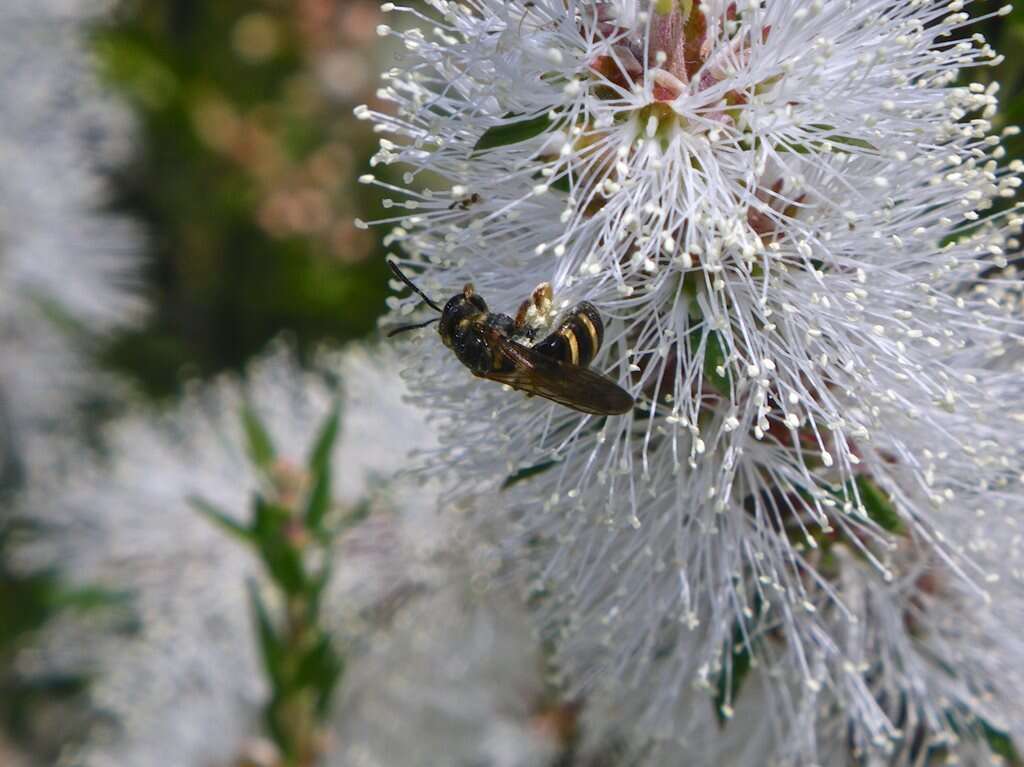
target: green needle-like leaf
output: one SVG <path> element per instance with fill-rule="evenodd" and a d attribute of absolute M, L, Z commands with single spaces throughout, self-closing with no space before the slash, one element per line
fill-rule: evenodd
<path fill-rule="evenodd" d="M 777 148 L 781 151 L 792 151 L 798 154 L 820 153 L 830 151 L 833 145 L 840 149 L 846 147 L 861 149 L 871 152 L 878 152 L 877 147 L 865 140 L 850 136 L 832 133 L 834 126 L 819 124 L 808 126 L 817 133 L 822 134 L 820 138 L 816 137 L 806 144 L 781 145 Z"/>
<path fill-rule="evenodd" d="M 486 130 L 474 146 L 474 152 L 520 143 L 537 136 L 544 132 L 552 122 L 546 113 L 536 117 L 495 126 Z"/>
<path fill-rule="evenodd" d="M 102 607 L 109 607 L 128 602 L 131 595 L 127 592 L 119 592 L 99 587 L 63 588 L 58 587 L 51 595 L 51 606 L 55 609 L 71 608 L 84 611 L 88 611 Z"/>
<path fill-rule="evenodd" d="M 262 560 L 275 583 L 290 595 L 301 593 L 306 584 L 306 579 L 301 552 L 288 537 L 296 520 L 288 510 L 280 506 L 267 502 L 264 498 L 257 496 L 254 502 L 255 517 L 252 532 Z"/>
<path fill-rule="evenodd" d="M 260 649 L 268 676 L 275 688 L 280 688 L 284 681 L 284 664 L 285 650 L 268 613 L 256 583 L 250 579 L 248 586 L 250 606 L 256 626 Z"/>
<path fill-rule="evenodd" d="M 252 503 L 254 516 L 252 527 L 252 532 L 256 540 L 260 542 L 267 542 L 277 539 L 280 535 L 283 527 L 290 517 L 288 510 L 278 505 L 269 502 L 260 495 L 254 495 Z"/>
<path fill-rule="evenodd" d="M 307 585 L 307 581 L 300 553 L 290 546 L 288 542 L 280 539 L 275 542 L 267 542 L 261 549 L 263 560 L 266 567 L 275 583 L 289 596 L 301 594 Z"/>
<path fill-rule="evenodd" d="M 565 173 L 549 183 L 549 188 L 563 192 L 566 194 L 570 194 L 572 190 L 572 177 L 570 173 Z"/>
<path fill-rule="evenodd" d="M 1024 763 L 1012 740 L 1008 734 L 994 727 L 986 721 L 981 720 L 982 732 L 992 751 L 1003 758 L 1009 767 L 1020 767 Z"/>
<path fill-rule="evenodd" d="M 862 502 L 869 517 L 884 530 L 893 533 L 902 533 L 904 529 L 902 521 L 889 499 L 885 495 L 869 478 L 861 476 L 856 479 L 856 484 Z"/>
<path fill-rule="evenodd" d="M 308 467 L 314 474 L 321 473 L 328 464 L 339 432 L 340 418 L 340 405 L 336 403 L 322 426 L 309 458 Z"/>
<path fill-rule="evenodd" d="M 705 377 L 709 380 L 717 392 L 723 395 L 729 395 L 731 388 L 726 364 L 725 355 L 718 333 L 711 331 L 708 335 L 705 348 L 703 373 Z M 721 367 L 725 371 L 725 375 L 720 374 L 717 370 Z"/>
<path fill-rule="evenodd" d="M 502 491 L 518 483 L 543 472 L 554 466 L 558 462 L 551 460 L 533 466 L 524 468 L 519 470 L 505 479 L 501 486 Z"/>
<path fill-rule="evenodd" d="M 318 713 L 325 713 L 331 697 L 344 667 L 343 659 L 335 652 L 330 637 L 326 634 L 322 634 L 314 645 L 302 658 L 293 681 L 294 689 L 310 688 L 316 691 Z"/>
<path fill-rule="evenodd" d="M 189 501 L 193 507 L 216 525 L 233 536 L 246 543 L 252 543 L 255 539 L 253 530 L 233 518 L 225 512 L 214 505 L 198 497 L 190 497 Z"/>
<path fill-rule="evenodd" d="M 714 710 L 720 727 L 724 727 L 727 719 L 723 709 L 727 703 L 731 705 L 736 699 L 744 681 L 751 669 L 751 658 L 749 648 L 744 644 L 738 652 L 733 651 L 732 656 L 731 674 L 727 674 L 724 668 L 719 675 L 716 694 L 714 698 Z M 734 632 L 734 647 L 740 644 L 744 639 L 738 626 Z"/>
<path fill-rule="evenodd" d="M 327 512 L 331 504 L 331 470 L 329 465 L 324 465 L 314 475 L 312 487 L 308 493 L 304 515 L 306 527 L 315 532 L 320 531 Z"/>
<path fill-rule="evenodd" d="M 276 455 L 275 449 L 271 438 L 257 414 L 251 407 L 247 406 L 242 409 L 241 415 L 246 439 L 247 448 L 250 458 L 257 467 L 265 471 L 269 469 Z"/>
<path fill-rule="evenodd" d="M 725 667 L 719 675 L 714 703 L 714 709 L 720 727 L 724 727 L 727 719 L 723 709 L 726 704 L 734 705 L 740 690 L 751 668 L 752 663 L 751 652 L 753 629 L 737 620 L 730 644 L 725 650 L 732 656 L 731 674 L 727 674 Z M 755 616 L 761 615 L 762 603 L 760 597 L 756 595 L 752 607 Z"/>

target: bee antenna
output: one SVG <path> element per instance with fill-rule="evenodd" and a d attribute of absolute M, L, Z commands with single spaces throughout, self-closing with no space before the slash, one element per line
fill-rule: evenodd
<path fill-rule="evenodd" d="M 436 317 L 421 323 L 404 325 L 394 328 L 385 335 L 389 338 L 399 333 L 424 327 L 435 322 L 439 321 L 440 317 Z"/>
<path fill-rule="evenodd" d="M 387 264 L 396 276 L 416 293 L 432 308 L 439 312 L 443 311 L 441 307 L 429 297 L 410 280 L 400 269 L 397 262 L 387 258 Z"/>

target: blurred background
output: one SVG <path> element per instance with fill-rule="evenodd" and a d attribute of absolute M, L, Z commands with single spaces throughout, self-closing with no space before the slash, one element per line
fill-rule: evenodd
<path fill-rule="evenodd" d="M 377 146 L 370 124 L 352 117 L 355 105 L 375 103 L 379 73 L 388 63 L 389 51 L 378 43 L 379 4 L 370 0 L 269 2 L 177 0 L 124 2 L 92 35 L 96 61 L 104 81 L 127 100 L 139 121 L 139 149 L 127 164 L 114 170 L 115 206 L 143 222 L 149 242 L 145 289 L 154 311 L 146 325 L 116 336 L 101 351 L 105 364 L 130 376 L 155 398 L 175 394 L 184 378 L 209 375 L 241 365 L 281 331 L 291 332 L 303 353 L 325 338 L 337 342 L 364 336 L 374 328 L 388 288 L 378 233 L 356 228 L 353 220 L 373 218 L 379 202 L 373 189 L 355 184 Z"/>
<path fill-rule="evenodd" d="M 477 635 L 495 617 L 482 618 L 471 599 L 450 595 L 450 577 L 421 614 L 449 609 L 451 634 L 433 636 L 433 651 L 478 658 L 441 679 L 408 675 L 430 691 L 424 701 L 400 686 L 392 698 L 412 699 L 419 710 L 460 696 L 445 689 L 453 680 L 517 692 L 513 703 L 488 696 L 432 752 L 452 761 L 422 762 L 401 753 L 399 705 L 373 705 L 371 692 L 390 689 L 373 670 L 410 656 L 393 634 L 371 640 L 330 617 L 309 616 L 303 631 L 335 639 L 347 649 L 315 656 L 320 680 L 333 674 L 341 681 L 310 693 L 322 701 L 304 714 L 283 687 L 260 628 L 261 603 L 244 590 L 251 577 L 263 578 L 270 623 L 297 629 L 288 611 L 301 588 L 252 563 L 283 558 L 230 526 L 248 524 L 252 492 L 286 511 L 292 504 L 276 451 L 266 445 L 284 442 L 301 458 L 330 425 L 335 380 L 379 377 L 382 367 L 340 349 L 373 336 L 389 290 L 380 237 L 385 233 L 355 225 L 380 215 L 375 188 L 356 184 L 377 146 L 370 122 L 356 120 L 353 107 L 376 101 L 380 72 L 395 65 L 396 50 L 375 29 L 383 21 L 375 0 L 122 0 L 116 3 L 6 1 L 0 10 L 0 310 L 5 345 L 0 379 L 4 508 L 0 508 L 0 764 L 309 765 L 324 764 L 582 765 L 587 757 L 573 752 L 576 701 L 561 701 L 543 681 L 543 652 L 506 646 L 520 629 L 493 629 L 505 637 L 501 644 Z M 1023 119 L 1024 8 L 978 25 L 995 49 L 1008 55 L 972 79 L 1000 83 L 1000 125 L 1016 125 Z M 409 424 L 402 417 L 397 362 L 379 384 L 342 407 L 341 433 L 377 435 Z M 391 445 L 381 441 L 379 463 L 363 471 L 339 504 L 402 507 L 401 492 L 378 498 L 378 480 L 399 468 L 390 457 Z M 374 596 L 340 597 L 395 617 L 384 608 L 435 582 L 436 573 L 418 571 L 403 582 L 378 585 Z M 206 510 L 213 519 L 153 486 L 179 477 L 205 499 L 226 496 L 235 508 Z M 361 573 L 381 566 L 379 537 L 346 537 Z M 171 704 L 189 708 L 188 690 L 208 707 L 195 706 L 206 722 L 157 723 Z M 171 605 L 166 583 L 179 575 L 196 581 L 181 604 Z M 151 721 L 131 724 L 137 696 L 149 701 Z M 299 474 L 307 484 L 328 469 L 313 459 Z M 246 652 L 258 659 L 236 671 L 236 679 L 223 669 Z M 253 551 L 238 569 L 221 569 L 223 559 Z M 390 542 L 408 536 L 383 514 Z M 1019 136 L 1007 142 L 1009 156 L 1024 157 Z M 101 686 L 113 667 L 122 686 Z M 220 491 L 249 471 L 237 493 Z M 170 620 L 166 630 L 150 630 L 147 620 Z M 207 603 L 209 591 L 226 591 L 222 603 Z M 349 530 L 355 517 L 343 516 L 336 530 Z M 237 450 L 217 445 L 229 433 Z M 181 526 L 203 529 L 193 540 Z"/>

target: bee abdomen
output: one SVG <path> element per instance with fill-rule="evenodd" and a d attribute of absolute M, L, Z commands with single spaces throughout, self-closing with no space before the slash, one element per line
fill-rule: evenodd
<path fill-rule="evenodd" d="M 587 367 L 600 348 L 603 338 L 603 323 L 599 314 L 594 306 L 585 300 L 574 306 L 566 317 L 553 332 L 533 347 L 538 352 L 567 363 L 581 367 Z"/>

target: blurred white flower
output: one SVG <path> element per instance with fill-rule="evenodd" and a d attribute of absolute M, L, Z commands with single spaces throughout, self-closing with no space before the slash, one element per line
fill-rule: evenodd
<path fill-rule="evenodd" d="M 142 256 L 138 232 L 126 219 L 103 210 L 112 201 L 101 173 L 125 158 L 130 142 L 130 122 L 126 110 L 98 86 L 87 49 L 85 24 L 99 16 L 106 3 L 65 2 L 5 2 L 0 10 L 0 160 L 4 170 L 0 177 L 0 388 L 6 407 L 4 428 L 15 432 L 10 450 L 22 451 L 31 432 L 65 426 L 71 421 L 71 407 L 86 391 L 92 375 L 71 325 L 91 335 L 139 318 L 143 305 L 135 289 Z"/>
<path fill-rule="evenodd" d="M 72 465 L 65 474 L 31 489 L 20 508 L 49 529 L 44 540 L 20 553 L 25 565 L 56 562 L 68 583 L 126 593 L 139 624 L 136 634 L 116 634 L 64 618 L 51 629 L 47 646 L 27 651 L 21 659 L 22 672 L 87 665 L 96 677 L 90 692 L 97 708 L 111 719 L 112 727 L 100 727 L 84 747 L 66 755 L 68 764 L 205 767 L 233 764 L 248 739 L 259 734 L 258 711 L 265 702 L 265 676 L 257 652 L 245 589 L 247 578 L 260 576 L 256 556 L 199 513 L 188 499 L 197 495 L 246 520 L 252 495 L 261 485 L 245 451 L 240 412 L 249 402 L 274 439 L 278 454 L 300 467 L 338 392 L 322 376 L 298 371 L 287 349 L 277 349 L 252 366 L 244 385 L 226 376 L 207 388 L 195 387 L 181 404 L 158 416 L 141 409 L 110 427 L 108 463 Z M 414 408 L 401 402 L 404 390 L 394 357 L 355 348 L 323 362 L 342 377 L 342 431 L 332 467 L 339 500 L 374 499 L 381 511 L 339 542 L 340 573 L 324 605 L 335 614 L 325 619 L 337 630 L 345 629 L 347 614 L 423 585 L 431 576 L 429 563 L 417 564 L 429 552 L 429 530 L 438 541 L 444 530 L 430 530 L 438 494 L 429 484 L 391 493 L 385 486 L 412 449 L 433 446 L 433 435 Z"/>
<path fill-rule="evenodd" d="M 183 403 L 157 419 L 140 412 L 112 427 L 110 466 L 77 467 L 60 484 L 32 495 L 26 502 L 54 532 L 24 556 L 60 563 L 73 583 L 129 592 L 140 622 L 137 634 L 115 634 L 65 618 L 51 635 L 50 643 L 23 654 L 23 670 L 92 665 L 94 704 L 107 716 L 84 746 L 68 750 L 60 763 L 82 767 L 171 764 L 193 767 L 228 766 L 267 750 L 257 715 L 267 695 L 243 586 L 259 573 L 256 558 L 195 511 L 186 498 L 195 494 L 243 515 L 259 481 L 245 454 L 238 413 L 246 402 L 259 414 L 282 456 L 295 455 L 297 465 L 331 406 L 335 391 L 320 375 L 296 372 L 286 350 L 278 350 L 254 365 L 244 387 L 226 377 L 207 390 L 196 388 Z M 458 507 L 439 511 L 437 483 L 394 476 L 413 450 L 434 447 L 436 438 L 418 410 L 402 402 L 405 389 L 394 354 L 357 348 L 321 359 L 324 368 L 339 373 L 342 390 L 342 431 L 333 466 L 339 496 L 349 502 L 368 497 L 374 500 L 374 513 L 338 541 L 335 577 L 323 602 L 324 621 L 347 643 L 346 673 L 336 697 L 323 764 L 350 767 L 451 764 L 468 767 L 549 767 L 575 738 L 575 708 L 562 705 L 545 686 L 543 658 L 522 605 L 488 582 L 502 565 L 500 552 L 469 532 Z"/>
<path fill-rule="evenodd" d="M 988 582 L 1006 574 L 1007 561 L 984 561 L 961 538 L 972 513 L 998 502 L 1001 513 L 979 536 L 1003 537 L 1021 518 L 1020 455 L 1006 446 L 1022 443 L 1020 381 L 993 365 L 1020 328 L 983 289 L 982 272 L 1004 266 L 1008 232 L 1022 223 L 1016 212 L 993 214 L 993 202 L 1014 196 L 1020 167 L 999 165 L 1005 152 L 991 132 L 996 86 L 954 84 L 960 70 L 998 60 L 980 35 L 963 37 L 969 3 L 781 0 L 762 2 L 486 0 L 470 5 L 431 0 L 429 12 L 386 4 L 412 21 L 378 31 L 397 36 L 407 48 L 403 65 L 386 74 L 382 96 L 396 103 L 396 115 L 358 110 L 387 134 L 373 163 L 403 165 L 405 189 L 366 175 L 362 180 L 393 191 L 390 242 L 401 247 L 426 291 L 441 302 L 470 280 L 495 311 L 511 312 L 542 281 L 552 284 L 556 310 L 586 298 L 605 315 L 605 346 L 594 362 L 638 398 L 627 417 L 589 418 L 473 378 L 435 338 L 417 346 L 410 373 L 419 401 L 452 417 L 434 465 L 451 467 L 466 490 L 492 486 L 525 467 L 538 470 L 510 490 L 547 626 L 573 693 L 599 687 L 643 691 L 633 717 L 646 731 L 682 738 L 701 730 L 685 704 L 694 685 L 727 690 L 715 704 L 725 718 L 738 706 L 729 691 L 736 655 L 722 650 L 743 643 L 774 680 L 771 707 L 788 715 L 773 741 L 776 758 L 814 761 L 820 702 L 832 694 L 853 747 L 879 759 L 900 745 L 896 692 L 925 709 L 935 733 L 956 729 L 926 699 L 934 691 L 979 717 L 985 708 L 957 674 L 941 685 L 918 664 L 902 667 L 883 706 L 846 635 L 860 625 L 881 657 L 906 657 L 907 627 L 875 616 L 876 604 L 843 591 L 848 568 L 871 567 L 881 585 L 908 577 L 895 552 L 908 545 L 952 582 L 958 599 L 984 600 Z M 826 568 L 821 552 L 836 545 L 857 564 Z M 1016 626 L 1015 607 L 994 602 L 995 625 Z M 418 303 L 413 296 L 392 306 L 403 317 Z M 774 652 L 752 632 L 767 632 L 780 643 Z M 971 684 L 1005 691 L 997 678 Z M 910 609 L 897 598 L 890 617 Z M 534 324 L 549 329 L 557 311 Z"/>
<path fill-rule="evenodd" d="M 470 571 L 455 567 L 450 572 L 451 583 L 410 604 L 396 615 L 394 623 L 371 638 L 366 658 L 360 658 L 345 682 L 335 716 L 340 750 L 328 763 L 340 767 L 430 767 L 441 764 L 462 767 L 549 767 L 566 747 L 558 727 L 549 726 L 561 710 L 544 687 L 543 662 L 522 604 L 497 590 L 471 586 Z"/>

